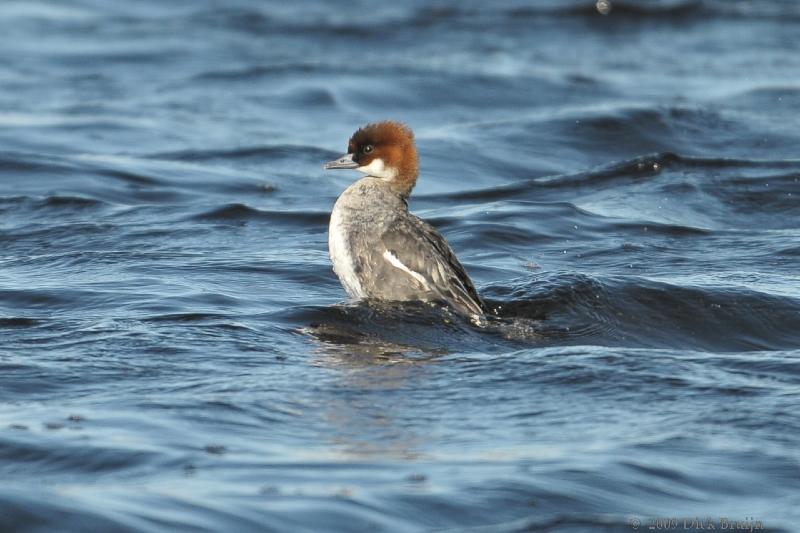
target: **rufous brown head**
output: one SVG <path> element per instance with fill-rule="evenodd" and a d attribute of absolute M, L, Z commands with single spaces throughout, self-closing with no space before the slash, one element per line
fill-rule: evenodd
<path fill-rule="evenodd" d="M 393 190 L 402 196 L 407 197 L 415 185 L 418 175 L 418 158 L 412 130 L 403 123 L 392 121 L 383 121 L 370 124 L 361 128 L 354 133 L 349 141 L 347 154 L 324 165 L 324 169 L 355 169 L 372 177 L 386 181 Z"/>

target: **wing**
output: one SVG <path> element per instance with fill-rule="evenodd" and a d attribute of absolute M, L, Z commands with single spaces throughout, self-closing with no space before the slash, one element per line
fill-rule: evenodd
<path fill-rule="evenodd" d="M 442 300 L 461 312 L 480 315 L 484 314 L 484 304 L 465 270 L 446 241 L 438 231 L 429 224 L 414 216 L 410 215 L 402 218 L 380 237 L 385 249 L 382 258 L 394 267 L 404 271 L 438 299 Z"/>

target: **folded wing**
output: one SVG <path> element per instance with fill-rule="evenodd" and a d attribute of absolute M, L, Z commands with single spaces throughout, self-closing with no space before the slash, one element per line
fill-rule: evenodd
<path fill-rule="evenodd" d="M 431 294 L 432 298 L 444 301 L 462 313 L 483 315 L 484 305 L 465 270 L 446 241 L 437 230 L 417 217 L 412 216 L 402 218 L 381 236 L 383 246 L 382 259 L 392 267 L 404 272 L 408 276 L 410 281 Z"/>

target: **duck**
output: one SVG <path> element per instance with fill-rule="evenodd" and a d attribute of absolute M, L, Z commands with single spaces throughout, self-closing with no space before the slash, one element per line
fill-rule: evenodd
<path fill-rule="evenodd" d="M 483 317 L 486 307 L 467 272 L 442 234 L 429 223 L 409 212 L 409 199 L 419 177 L 419 160 L 413 130 L 399 121 L 380 121 L 361 127 L 350 137 L 346 154 L 323 165 L 326 170 L 355 170 L 365 175 L 349 186 L 337 199 L 331 213 L 328 237 L 329 251 L 333 269 L 349 297 L 356 300 L 373 300 L 403 302 L 415 301 L 440 303 L 467 317 Z"/>

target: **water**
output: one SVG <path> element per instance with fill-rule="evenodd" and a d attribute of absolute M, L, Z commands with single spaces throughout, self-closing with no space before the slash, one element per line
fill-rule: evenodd
<path fill-rule="evenodd" d="M 800 129 L 800 4 L 792 0 L 615 1 L 610 15 L 600 16 L 592 1 L 367 3 L 215 1 L 4 0 L 0 24 L 0 528 L 4 531 L 466 531 L 632 531 L 633 519 L 688 518 L 761 521 L 772 532 L 800 528 Z M 483 329 L 427 305 L 368 307 L 347 302 L 327 257 L 327 221 L 334 200 L 356 176 L 320 168 L 341 153 L 356 126 L 386 118 L 406 120 L 417 132 L 423 172 L 411 208 L 443 231 L 497 316 Z"/>

